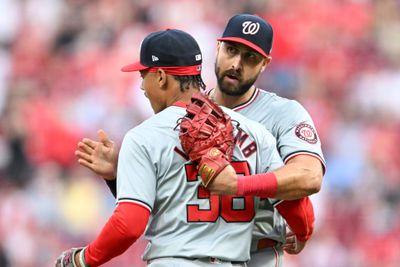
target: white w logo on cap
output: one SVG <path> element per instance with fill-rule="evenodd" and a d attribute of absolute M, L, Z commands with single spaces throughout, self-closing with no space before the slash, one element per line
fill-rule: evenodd
<path fill-rule="evenodd" d="M 256 23 L 251 21 L 250 21 L 246 21 L 242 23 L 243 29 L 243 31 L 242 29 L 243 34 L 249 34 L 253 35 L 257 33 L 259 31 L 260 25 L 257 21 Z"/>

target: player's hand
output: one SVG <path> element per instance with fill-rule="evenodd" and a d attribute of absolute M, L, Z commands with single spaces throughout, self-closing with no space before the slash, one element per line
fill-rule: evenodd
<path fill-rule="evenodd" d="M 294 233 L 290 230 L 289 231 L 286 236 L 286 241 L 284 245 L 282 247 L 285 252 L 292 255 L 299 254 L 304 248 L 306 244 L 306 241 L 301 241 L 297 239 Z"/>
<path fill-rule="evenodd" d="M 110 180 L 114 180 L 116 177 L 117 166 L 118 156 L 118 151 L 114 144 L 114 142 L 109 139 L 107 135 L 103 130 L 99 130 L 97 134 L 99 141 L 95 141 L 88 138 L 83 138 L 78 144 L 78 149 L 74 152 L 78 159 L 78 163 L 83 166 L 86 167 L 105 179 Z"/>
<path fill-rule="evenodd" d="M 54 266 L 57 267 L 88 267 L 84 259 L 83 252 L 84 254 L 84 248 L 71 248 L 71 249 L 64 251 L 57 259 Z"/>
<path fill-rule="evenodd" d="M 213 180 L 207 187 L 211 194 L 226 195 L 235 195 L 237 191 L 237 175 L 234 169 L 233 169 L 232 165 L 227 165 Z"/>

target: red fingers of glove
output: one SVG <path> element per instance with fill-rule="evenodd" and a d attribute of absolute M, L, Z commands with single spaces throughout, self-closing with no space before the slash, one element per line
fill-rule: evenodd
<path fill-rule="evenodd" d="M 202 156 L 199 164 L 198 165 L 198 174 L 200 175 L 204 187 L 207 187 L 213 180 L 226 166 L 230 164 L 227 160 L 224 154 L 219 150 L 215 148 L 210 148 L 209 151 Z"/>
<path fill-rule="evenodd" d="M 184 116 L 180 122 L 180 132 L 179 137 L 181 142 L 182 148 L 192 161 L 199 162 L 204 155 L 213 147 L 217 149 L 224 154 L 226 159 L 229 160 L 232 158 L 234 144 L 233 139 L 233 126 L 230 118 L 219 106 L 206 96 L 199 94 L 194 94 L 191 99 L 191 103 L 187 106 L 185 118 Z"/>

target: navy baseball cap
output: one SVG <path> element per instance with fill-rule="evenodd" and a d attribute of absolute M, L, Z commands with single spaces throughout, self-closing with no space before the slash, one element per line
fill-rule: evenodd
<path fill-rule="evenodd" d="M 202 55 L 198 44 L 194 38 L 189 34 L 183 31 L 175 29 L 168 29 L 166 30 L 154 32 L 145 37 L 141 44 L 140 53 L 140 61 L 123 67 L 121 70 L 124 72 L 130 72 L 144 70 L 154 71 L 159 68 L 164 69 L 166 73 L 174 75 L 196 75 L 201 74 Z"/>
<path fill-rule="evenodd" d="M 263 19 L 257 15 L 243 14 L 233 16 L 229 21 L 223 33 L 222 37 L 217 39 L 219 41 L 225 41 L 236 42 L 241 43 L 253 49 L 265 57 L 267 57 L 270 53 L 272 48 L 273 34 L 273 30 L 271 25 Z"/>

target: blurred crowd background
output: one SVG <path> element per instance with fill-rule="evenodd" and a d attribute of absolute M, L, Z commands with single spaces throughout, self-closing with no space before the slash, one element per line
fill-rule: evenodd
<path fill-rule="evenodd" d="M 204 77 L 209 89 L 215 85 L 214 64 L 216 40 L 221 34 L 229 17 L 244 12 L 260 15 L 272 24 L 275 32 L 271 64 L 256 83 L 259 87 L 299 101 L 309 110 L 318 129 L 327 163 L 327 170 L 321 192 L 312 197 L 316 214 L 316 227 L 314 235 L 300 256 L 286 256 L 285 267 L 346 267 L 399 266 L 400 258 L 400 0 L 281 0 L 277 1 L 191 0 L 0 0 L 0 267 L 51 266 L 58 255 L 67 248 L 85 245 L 94 238 L 112 212 L 115 202 L 103 181 L 76 163 L 74 152 L 77 142 L 84 136 L 96 138 L 96 130 L 102 128 L 119 144 L 125 132 L 151 115 L 151 107 L 141 91 L 139 73 L 120 73 L 120 67 L 137 59 L 141 40 L 148 32 L 168 28 L 179 28 L 192 34 L 200 43 L 205 59 Z M 105 266 L 145 266 L 140 257 L 146 242 L 141 240 L 128 251 Z"/>

